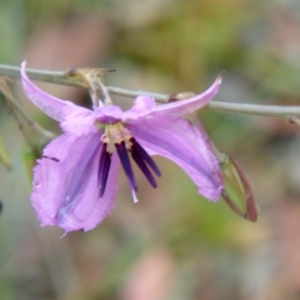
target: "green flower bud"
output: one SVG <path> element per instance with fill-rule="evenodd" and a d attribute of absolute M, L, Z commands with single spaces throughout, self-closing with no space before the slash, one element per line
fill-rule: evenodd
<path fill-rule="evenodd" d="M 231 209 L 246 220 L 254 222 L 257 220 L 259 212 L 259 208 L 255 201 L 253 193 L 249 183 L 245 175 L 241 169 L 235 161 L 228 156 L 224 155 L 224 157 L 220 165 L 222 169 L 225 185 L 225 189 L 222 196 Z"/>

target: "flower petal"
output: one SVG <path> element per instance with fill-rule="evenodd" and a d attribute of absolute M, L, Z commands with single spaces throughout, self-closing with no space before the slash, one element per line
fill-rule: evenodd
<path fill-rule="evenodd" d="M 97 119 L 100 123 L 111 124 L 115 123 L 121 120 L 123 116 L 123 112 L 119 106 L 113 105 L 106 105 L 108 106 L 104 106 L 96 108 L 95 107 L 95 112 L 97 115 Z"/>
<path fill-rule="evenodd" d="M 73 103 L 69 101 L 59 99 L 43 91 L 31 82 L 27 76 L 25 71 L 26 67 L 26 60 L 21 65 L 21 77 L 23 88 L 28 98 L 39 108 L 46 114 L 50 117 L 56 120 L 61 122 L 65 120 L 71 112 L 76 115 L 84 112 L 89 111 L 88 109 L 78 106 Z"/>
<path fill-rule="evenodd" d="M 95 162 L 90 169 L 91 174 L 87 181 L 80 200 L 74 209 L 59 226 L 63 227 L 67 231 L 71 231 L 81 229 L 88 231 L 93 229 L 103 221 L 106 216 L 110 214 L 114 207 L 116 195 L 118 190 L 117 179 L 117 172 L 120 164 L 117 156 L 113 154 L 111 161 L 106 188 L 103 197 L 99 198 L 99 191 L 97 174 L 98 166 Z"/>
<path fill-rule="evenodd" d="M 153 113 L 177 116 L 184 116 L 188 114 L 192 113 L 198 110 L 208 104 L 215 96 L 218 92 L 222 81 L 222 77 L 218 76 L 212 86 L 204 92 L 191 98 L 178 101 L 160 105 L 158 105 L 153 109 Z"/>
<path fill-rule="evenodd" d="M 147 115 L 152 112 L 153 108 L 154 110 L 156 105 L 154 98 L 149 96 L 143 95 L 145 96 L 139 96 L 135 99 L 134 104 L 131 108 L 123 113 L 123 119 L 121 119 L 125 122 L 128 120 L 134 120 L 144 116 Z"/>
<path fill-rule="evenodd" d="M 144 119 L 130 122 L 127 127 L 144 148 L 151 150 L 148 152 L 151 154 L 155 153 L 168 158 L 173 161 L 185 170 L 199 188 L 198 192 L 207 198 L 214 201 L 218 200 L 224 188 L 220 167 L 216 159 L 211 150 L 208 139 L 202 128 L 194 126 L 191 122 L 185 119 L 168 116 L 164 116 L 164 118 L 159 118 L 150 120 Z"/>
<path fill-rule="evenodd" d="M 95 134 L 100 131 L 99 127 L 96 127 L 95 125 L 97 118 L 97 112 L 93 111 L 87 109 L 83 110 L 76 109 L 69 112 L 67 116 L 66 115 L 66 120 L 60 123 L 60 125 L 64 132 L 72 134 L 78 136 L 82 136 L 91 134 Z"/>
<path fill-rule="evenodd" d="M 117 190 L 116 179 L 118 160 L 112 161 L 112 165 L 110 171 L 107 186 L 107 190 L 101 199 L 99 197 L 99 190 L 97 182 L 97 170 L 100 151 L 101 146 L 99 134 L 82 137 L 66 134 L 64 134 L 52 141 L 45 149 L 43 153 L 43 157 L 38 163 L 34 170 L 34 175 L 33 192 L 31 197 L 33 205 L 37 212 L 42 226 L 49 225 L 56 225 L 62 227 L 66 232 L 79 229 L 90 230 L 100 223 L 113 208 Z"/>

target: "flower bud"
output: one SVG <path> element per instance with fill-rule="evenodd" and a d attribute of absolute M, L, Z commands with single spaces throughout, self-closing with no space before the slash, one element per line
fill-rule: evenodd
<path fill-rule="evenodd" d="M 255 201 L 253 193 L 249 183 L 245 175 L 241 169 L 235 161 L 228 156 L 224 155 L 224 157 L 220 165 L 222 169 L 225 185 L 225 189 L 222 196 L 231 209 L 239 215 L 245 219 L 249 221 L 256 222 L 259 212 L 259 208 Z"/>

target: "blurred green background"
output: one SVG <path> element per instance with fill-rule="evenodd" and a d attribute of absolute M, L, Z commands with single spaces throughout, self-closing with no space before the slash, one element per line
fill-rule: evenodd
<path fill-rule="evenodd" d="M 201 112 L 201 119 L 210 136 L 220 150 L 235 158 L 248 176 L 261 209 L 261 215 L 257 223 L 250 223 L 238 217 L 223 202 L 211 203 L 197 195 L 196 187 L 179 167 L 160 157 L 155 158 L 163 174 L 158 189 L 153 190 L 143 178 L 139 181 L 139 204 L 133 204 L 126 180 L 121 171 L 119 178 L 120 188 L 114 212 L 96 229 L 90 233 L 74 232 L 61 239 L 62 231 L 57 228 L 40 228 L 29 199 L 30 191 L 22 156 L 27 147 L 1 95 L 0 97 L 0 133 L 12 157 L 12 171 L 7 171 L 0 165 L 0 197 L 4 208 L 0 218 L 0 299 L 26 299 L 91 300 L 97 299 L 146 300 L 243 299 L 259 300 L 300 299 L 300 152 L 299 127 L 281 120 L 222 113 L 205 110 Z M 28 67 L 63 71 L 69 67 L 101 67 L 116 68 L 117 72 L 106 75 L 107 85 L 172 94 L 188 90 L 202 92 L 222 70 L 226 70 L 222 87 L 216 99 L 222 101 L 292 105 L 300 105 L 300 2 L 296 0 L 255 1 L 251 0 L 126 0 L 86 0 L 20 1 L 0 0 L 0 63 L 17 65 L 28 56 Z M 85 106 L 89 101 L 87 92 L 81 89 L 38 83 L 45 90 L 65 99 L 71 99 Z M 47 128 L 59 132 L 59 127 L 29 103 L 16 80 L 12 85 L 15 94 L 28 113 Z M 131 100 L 114 96 L 116 102 L 128 107 Z"/>

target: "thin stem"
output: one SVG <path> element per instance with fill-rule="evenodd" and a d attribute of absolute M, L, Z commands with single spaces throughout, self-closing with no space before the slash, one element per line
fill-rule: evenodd
<path fill-rule="evenodd" d="M 277 117 L 289 119 L 294 115 L 300 115 L 300 106 L 288 106 L 268 105 L 246 104 L 242 103 L 222 102 L 211 101 L 208 106 L 210 109 L 217 110 L 224 112 L 228 112 L 245 114 L 259 116 L 273 117 Z"/>
<path fill-rule="evenodd" d="M 2 80 L 0 80 L 0 93 L 2 93 L 6 99 L 8 103 L 8 106 L 11 111 L 13 116 L 18 124 L 19 128 L 28 144 L 32 146 L 33 146 L 25 132 L 21 122 L 18 117 L 14 109 L 16 109 L 22 116 L 25 120 L 28 126 L 32 128 L 46 140 L 47 142 L 55 137 L 55 135 L 51 132 L 45 129 L 37 123 L 24 111 L 19 103 L 15 100 L 5 79 L 2 78 Z"/>
<path fill-rule="evenodd" d="M 100 87 L 101 86 L 103 97 L 104 95 L 104 101 L 105 105 L 109 105 L 113 103 L 110 97 L 108 87 L 106 87 L 102 82 L 100 78 L 99 83 Z"/>
<path fill-rule="evenodd" d="M 222 102 L 211 101 L 208 105 L 207 108 L 218 111 L 245 114 L 258 116 L 277 117 L 284 118 L 290 120 L 293 115 L 300 115 L 300 106 L 284 106 L 266 105 L 246 104 L 242 103 Z M 86 84 L 70 77 L 68 71 L 64 72 L 51 71 L 32 69 L 28 68 L 27 71 L 28 77 L 34 80 L 49 82 L 59 84 L 87 88 Z M 127 97 L 134 98 L 140 95 L 147 95 L 155 98 L 157 102 L 164 103 L 168 102 L 170 96 L 165 94 L 152 93 L 144 91 L 131 90 L 115 87 L 107 87 L 107 91 L 113 94 Z M 0 75 L 4 75 L 17 78 L 20 78 L 20 69 L 19 67 L 0 64 Z"/>
<path fill-rule="evenodd" d="M 69 71 L 56 71 L 40 70 L 36 69 L 26 68 L 26 70 L 27 74 L 30 79 L 40 81 L 54 83 L 64 85 L 81 87 L 86 88 L 86 84 L 75 80 L 70 77 Z M 20 78 L 20 67 L 1 64 L 0 65 L 0 75 L 3 75 L 15 78 Z"/>
<path fill-rule="evenodd" d="M 300 106 L 287 106 L 265 105 L 247 104 L 243 103 L 223 102 L 211 101 L 207 106 L 209 109 L 218 111 L 236 113 L 253 115 L 258 116 L 277 117 L 289 119 L 294 115 L 300 115 Z M 165 94 L 152 93 L 143 91 L 137 91 L 124 89 L 116 87 L 107 87 L 111 94 L 120 95 L 126 97 L 136 97 L 140 95 L 146 95 L 155 98 L 157 102 L 164 103 L 168 102 L 170 96 Z"/>

